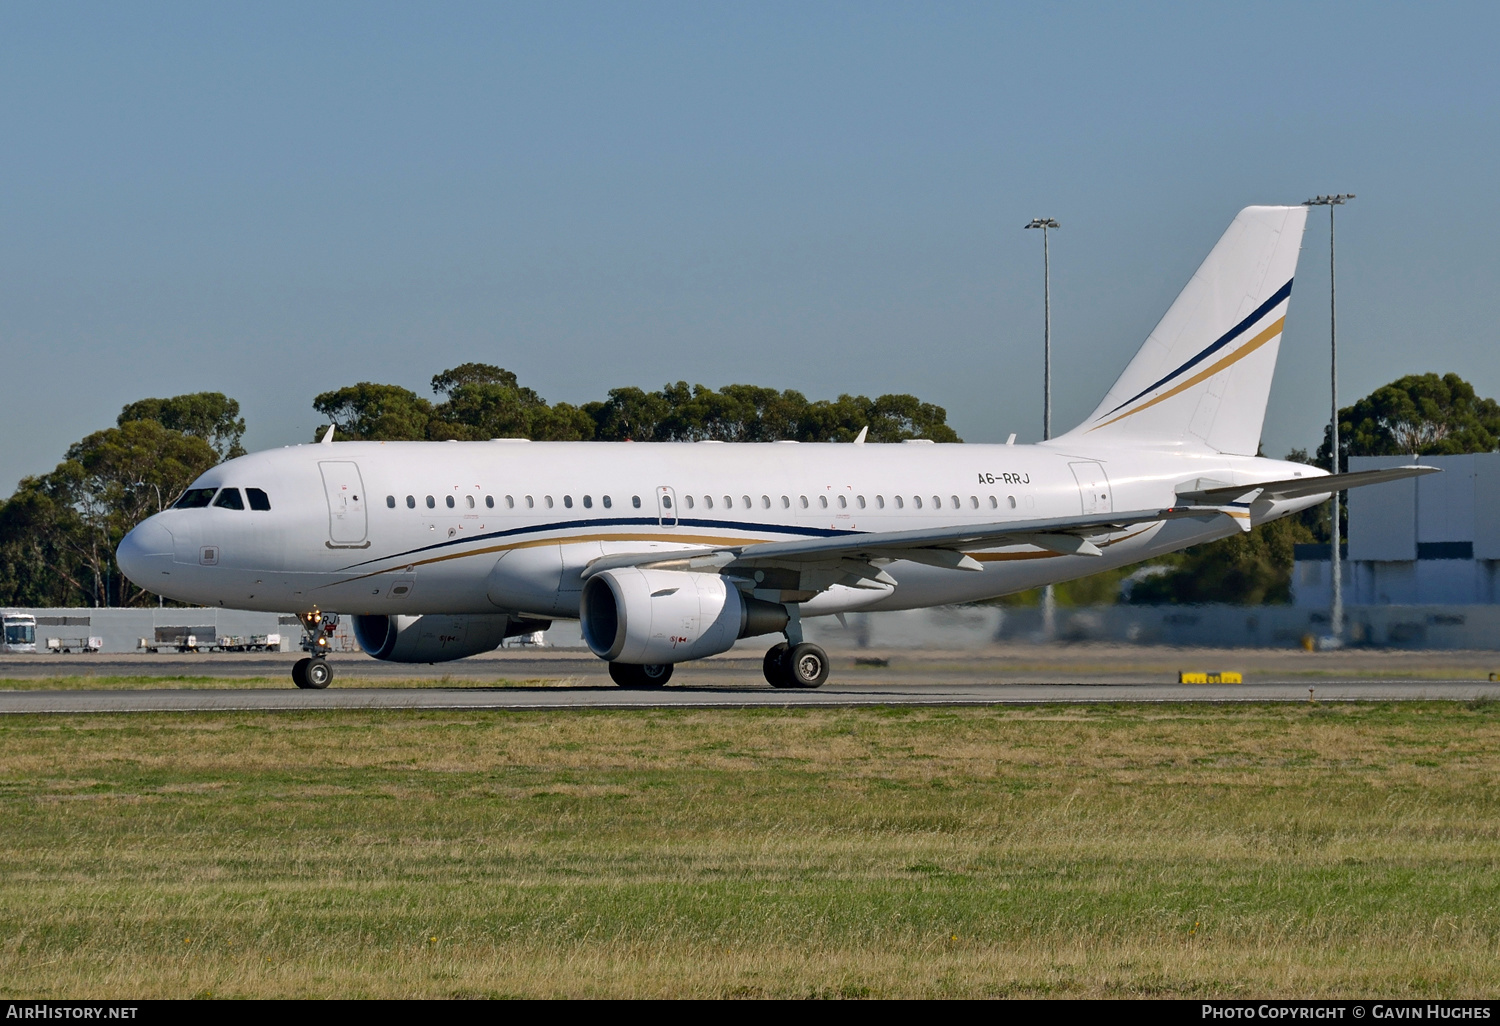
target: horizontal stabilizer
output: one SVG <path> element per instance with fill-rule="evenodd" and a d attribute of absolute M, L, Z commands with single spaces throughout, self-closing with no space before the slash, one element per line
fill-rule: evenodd
<path fill-rule="evenodd" d="M 1213 505 L 1249 501 L 1256 499 L 1282 500 L 1326 494 L 1358 487 L 1384 483 L 1440 472 L 1440 467 L 1409 465 L 1404 467 L 1389 468 L 1333 475 L 1322 475 L 1243 485 L 1229 485 L 1179 492 L 1178 496 L 1184 503 Z"/>

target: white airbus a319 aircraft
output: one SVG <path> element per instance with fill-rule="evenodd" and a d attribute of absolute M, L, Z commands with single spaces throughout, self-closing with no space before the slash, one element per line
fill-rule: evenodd
<path fill-rule="evenodd" d="M 1037 445 L 720 443 L 352 442 L 301 445 L 243 456 L 205 472 L 173 507 L 144 521 L 118 546 L 119 567 L 139 587 L 177 600 L 241 609 L 299 613 L 308 654 L 292 671 L 298 687 L 323 688 L 333 679 L 326 648 L 339 614 L 350 615 L 358 644 L 376 659 L 433 664 L 495 649 L 507 637 L 543 629 L 553 618 L 579 618 L 586 642 L 622 687 L 660 687 L 677 663 L 725 652 L 741 637 L 783 635 L 764 657 L 765 678 L 776 687 L 818 687 L 828 675 L 828 657 L 801 635 L 805 617 L 968 602 L 1072 579 L 1234 534 L 1321 502 L 1336 490 L 1431 472 L 1419 465 L 1330 477 L 1318 468 L 1256 457 L 1306 217 L 1306 207 L 1249 207 L 1239 214 L 1092 415 L 1068 433 Z"/>

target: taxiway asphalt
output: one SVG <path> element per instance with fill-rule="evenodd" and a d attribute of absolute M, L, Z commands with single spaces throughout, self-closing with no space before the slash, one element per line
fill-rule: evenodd
<path fill-rule="evenodd" d="M 1036 653 L 1031 664 L 972 653 L 879 659 L 836 656 L 834 679 L 816 691 L 773 689 L 761 680 L 759 660 L 734 656 L 681 665 L 666 689 L 634 691 L 614 687 L 600 661 L 576 652 L 508 652 L 436 667 L 383 663 L 353 655 L 336 658 L 336 683 L 326 691 L 300 691 L 291 686 L 259 686 L 260 680 L 286 678 L 294 656 L 285 654 L 229 656 L 118 656 L 6 658 L 0 665 L 0 713 L 58 713 L 280 711 L 348 709 L 527 710 L 590 708 L 681 708 L 993 705 L 1098 703 L 1414 701 L 1500 699 L 1500 683 L 1490 683 L 1456 660 L 1449 678 L 1413 659 L 1411 670 L 1427 669 L 1427 676 L 1396 679 L 1366 673 L 1361 657 L 1323 664 L 1286 661 L 1281 654 L 1148 652 Z M 1196 669 L 1247 669 L 1242 685 L 1182 685 L 1164 668 L 1175 661 Z M 1303 666 L 1321 666 L 1316 676 L 1305 673 Z"/>

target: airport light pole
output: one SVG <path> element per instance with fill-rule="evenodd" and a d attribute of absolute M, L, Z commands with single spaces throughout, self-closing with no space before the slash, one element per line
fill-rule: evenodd
<path fill-rule="evenodd" d="M 1061 224 L 1052 218 L 1033 218 L 1031 222 L 1023 226 L 1024 229 L 1039 229 L 1043 231 L 1044 249 L 1044 386 L 1043 435 L 1044 441 L 1051 438 L 1051 361 L 1050 338 L 1050 269 L 1049 230 L 1059 228 Z"/>
<path fill-rule="evenodd" d="M 1049 218 L 1033 218 L 1023 229 L 1042 229 L 1044 244 L 1044 382 L 1043 439 L 1048 440 L 1051 436 L 1051 360 L 1050 337 L 1050 269 L 1049 230 L 1061 227 L 1055 219 Z M 1047 584 L 1044 589 L 1042 598 L 1043 612 L 1043 636 L 1049 641 L 1055 636 L 1055 597 L 1053 585 Z"/>
<path fill-rule="evenodd" d="M 1335 239 L 1335 208 L 1355 198 L 1355 194 L 1318 195 L 1304 203 L 1305 207 L 1328 206 L 1330 221 L 1330 360 L 1331 382 L 1331 472 L 1339 473 L 1339 417 L 1336 333 Z M 1341 541 L 1341 509 L 1340 492 L 1335 492 L 1332 499 L 1331 524 L 1331 556 L 1332 594 L 1330 614 L 1330 635 L 1336 642 L 1342 639 L 1344 614 L 1343 607 Z"/>

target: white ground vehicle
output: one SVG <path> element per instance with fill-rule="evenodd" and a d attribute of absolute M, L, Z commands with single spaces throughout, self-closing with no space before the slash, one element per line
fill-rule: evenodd
<path fill-rule="evenodd" d="M 217 640 L 217 648 L 222 651 L 230 652 L 271 651 L 279 651 L 281 644 L 281 634 L 265 634 L 263 635 L 237 636 L 220 636 Z"/>
<path fill-rule="evenodd" d="M 4 613 L 3 618 L 3 641 L 0 641 L 0 651 L 7 653 L 36 653 L 36 621 L 34 615 L 18 613 Z"/>
<path fill-rule="evenodd" d="M 45 646 L 48 651 L 54 653 L 63 653 L 80 652 L 87 653 L 101 651 L 103 644 L 103 638 L 95 636 L 87 637 L 62 638 L 50 637 L 46 639 Z"/>

